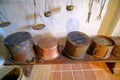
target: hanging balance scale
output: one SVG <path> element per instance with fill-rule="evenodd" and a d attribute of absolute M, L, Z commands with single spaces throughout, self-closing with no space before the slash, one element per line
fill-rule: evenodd
<path fill-rule="evenodd" d="M 70 4 L 66 6 L 66 10 L 71 11 L 72 11 L 74 6 L 73 5 L 73 1 L 71 0 Z M 69 1 L 67 0 L 67 5 Z"/>
<path fill-rule="evenodd" d="M 45 1 L 45 9 L 44 16 L 46 17 L 50 17 L 51 15 L 50 6 L 49 5 L 46 1 L 46 0 Z M 48 6 L 47 7 L 47 5 L 48 5 Z M 49 8 L 49 9 L 48 10 L 48 8 Z"/>
<path fill-rule="evenodd" d="M 8 20 L 3 14 L 0 10 L 0 17 L 1 15 L 0 20 L 0 27 L 6 27 L 11 24 Z M 5 21 L 3 21 L 4 18 Z M 3 18 L 3 19 L 2 20 L 2 18 Z"/>
<path fill-rule="evenodd" d="M 36 7 L 36 2 L 37 1 L 33 0 L 34 4 L 34 19 L 35 17 L 34 25 L 31 27 L 35 30 L 40 30 L 44 28 L 45 27 L 44 20 L 43 22 L 42 17 L 37 6 Z M 37 24 L 36 22 L 38 22 L 36 20 L 37 16 L 36 12 L 37 10 L 39 12 L 39 16 L 42 22 L 41 24 Z"/>

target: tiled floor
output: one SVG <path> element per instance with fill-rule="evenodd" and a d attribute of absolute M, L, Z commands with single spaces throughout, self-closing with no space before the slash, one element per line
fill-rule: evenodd
<path fill-rule="evenodd" d="M 46 65 L 42 65 L 43 68 L 44 66 L 44 71 L 43 69 L 39 69 L 41 65 L 36 65 L 34 66 L 32 71 L 31 73 L 32 77 L 28 79 L 31 80 L 120 80 L 120 67 L 119 67 L 115 69 L 114 70 L 115 73 L 113 75 L 110 71 L 106 64 L 102 62 L 101 63 L 95 62 L 91 63 L 85 62 L 86 63 L 74 64 L 62 64 Z M 49 77 L 45 79 L 46 78 L 39 78 L 42 77 L 40 76 Z M 41 75 L 35 75 L 35 73 L 39 74 Z M 33 78 L 33 77 L 38 77 L 34 79 Z M 47 73 L 46 71 L 47 69 Z M 35 68 L 37 69 L 34 69 Z M 44 74 L 41 74 L 42 73 Z"/>

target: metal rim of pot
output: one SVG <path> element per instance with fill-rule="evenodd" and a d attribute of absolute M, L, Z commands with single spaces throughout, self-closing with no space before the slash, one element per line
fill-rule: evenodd
<path fill-rule="evenodd" d="M 97 42 L 93 40 L 100 37 L 103 38 L 104 38 L 108 40 L 113 44 L 109 45 L 103 45 L 101 46 L 111 46 L 115 45 L 115 42 L 110 38 L 106 36 L 102 35 L 99 35 L 95 36 L 92 40 L 97 44 L 97 45 L 102 45 L 101 44 L 96 43 Z"/>
<path fill-rule="evenodd" d="M 67 36 L 67 40 L 70 42 L 71 42 L 72 45 L 74 45 L 76 44 L 69 39 L 69 35 L 72 33 L 76 33 L 82 35 L 86 40 L 87 41 L 83 43 L 76 47 L 80 47 L 86 45 L 90 43 L 90 39 L 85 33 L 77 31 L 72 31 L 74 32 L 70 32 Z"/>
<path fill-rule="evenodd" d="M 33 0 L 34 4 L 34 16 L 35 20 L 33 26 L 32 24 L 32 29 L 36 30 L 40 30 L 44 28 L 45 26 L 44 22 L 38 8 L 36 4 L 36 2 L 37 1 Z M 39 13 L 39 16 L 42 22 L 43 23 L 37 24 L 36 23 L 36 15 L 37 17 L 36 13 L 36 9 Z"/>

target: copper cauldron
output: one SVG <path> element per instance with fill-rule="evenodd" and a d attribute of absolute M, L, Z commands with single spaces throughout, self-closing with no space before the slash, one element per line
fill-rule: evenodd
<path fill-rule="evenodd" d="M 58 40 L 54 37 L 45 37 L 40 39 L 38 44 L 39 50 L 39 55 L 38 53 L 39 58 L 43 59 L 44 60 L 51 60 L 57 58 L 59 54 L 58 51 Z"/>

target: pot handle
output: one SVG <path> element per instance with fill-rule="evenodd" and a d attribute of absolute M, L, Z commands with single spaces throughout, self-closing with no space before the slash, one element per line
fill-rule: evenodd
<path fill-rule="evenodd" d="M 36 59 L 36 57 L 32 57 L 28 59 L 27 62 L 28 63 L 32 64 L 35 63 Z"/>
<path fill-rule="evenodd" d="M 111 54 L 111 52 L 110 48 L 107 48 L 106 52 L 106 56 L 105 54 L 104 58 L 108 58 Z"/>
<path fill-rule="evenodd" d="M 98 48 L 94 48 L 93 52 L 91 53 L 94 55 L 96 53 L 97 49 Z"/>

